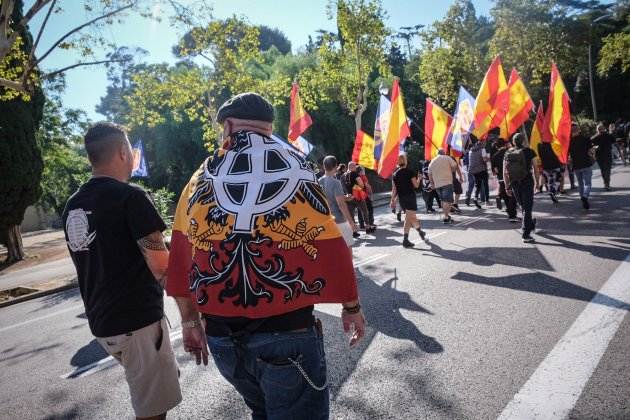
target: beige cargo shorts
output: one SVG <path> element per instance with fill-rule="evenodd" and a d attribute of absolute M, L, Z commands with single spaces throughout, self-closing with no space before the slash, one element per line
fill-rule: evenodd
<path fill-rule="evenodd" d="M 129 333 L 97 339 L 104 349 L 123 366 L 130 393 L 132 406 L 137 417 L 152 417 L 166 412 L 175 407 L 182 401 L 182 397 L 179 381 L 179 371 L 170 340 L 168 326 L 164 318 L 138 330 Z"/>

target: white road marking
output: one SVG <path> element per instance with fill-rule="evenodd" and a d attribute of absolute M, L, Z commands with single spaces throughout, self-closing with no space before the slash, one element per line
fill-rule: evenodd
<path fill-rule="evenodd" d="M 628 311 L 630 311 L 630 274 L 630 254 L 619 266 L 589 303 L 573 324 L 539 366 L 533 374 L 499 416 L 498 420 L 543 419 L 548 420 L 565 419 L 573 408 Z"/>
<path fill-rule="evenodd" d="M 83 304 L 79 304 L 52 313 L 15 324 L 0 328 L 0 333 L 19 327 L 35 322 L 56 316 L 67 312 L 74 311 L 78 309 L 84 309 Z"/>
<path fill-rule="evenodd" d="M 488 216 L 479 216 L 474 218 L 466 220 L 457 223 L 456 222 L 454 226 L 459 226 L 459 227 L 463 226 L 467 226 L 477 222 L 477 221 L 488 218 L 486 217 Z"/>
<path fill-rule="evenodd" d="M 79 367 L 72 371 L 62 375 L 60 375 L 60 378 L 65 379 L 69 379 L 80 378 L 88 376 L 106 369 L 111 367 L 119 363 L 111 355 L 102 359 L 87 365 Z M 182 329 L 175 331 L 171 332 L 169 336 L 171 341 L 172 342 L 182 337 Z"/>
<path fill-rule="evenodd" d="M 444 231 L 442 232 L 434 233 L 427 235 L 427 239 L 431 240 L 436 238 L 447 233 L 448 232 Z"/>
<path fill-rule="evenodd" d="M 369 257 L 354 264 L 354 267 L 358 267 L 369 264 L 391 255 L 386 253 L 387 254 L 377 254 Z"/>

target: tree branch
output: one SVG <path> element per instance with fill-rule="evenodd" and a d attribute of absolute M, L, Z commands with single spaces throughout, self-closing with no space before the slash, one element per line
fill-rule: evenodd
<path fill-rule="evenodd" d="M 40 62 L 46 58 L 58 45 L 70 36 L 86 27 L 91 25 L 101 20 L 105 19 L 123 11 L 134 6 L 136 2 L 135 0 L 127 5 L 95 18 L 71 30 L 65 34 L 54 43 L 34 64 L 33 67 L 38 66 Z"/>
<path fill-rule="evenodd" d="M 26 81 L 35 67 L 34 65 L 32 66 L 34 54 L 48 21 L 50 16 L 53 11 L 56 4 L 57 0 L 52 0 L 52 2 L 47 13 L 43 22 L 39 30 L 35 41 L 32 47 L 27 61 L 25 64 L 25 70 L 22 76 L 22 84 Z"/>
<path fill-rule="evenodd" d="M 131 61 L 131 59 L 107 59 L 109 60 L 104 60 L 89 62 L 84 62 L 76 63 L 72 65 L 62 68 L 46 74 L 42 76 L 42 79 L 49 79 L 53 78 L 58 75 L 67 71 L 78 67 L 96 65 L 110 63 Z"/>
<path fill-rule="evenodd" d="M 16 25 L 15 31 L 11 35 L 6 42 L 0 41 L 0 61 L 3 60 L 10 50 L 12 45 L 16 42 L 20 29 L 24 30 L 27 26 L 29 21 L 47 4 L 52 0 L 36 0 L 30 9 Z M 7 9 L 13 9 L 14 0 L 8 0 L 7 4 L 11 4 Z M 6 31 L 3 31 L 2 35 L 2 39 L 6 39 Z M 7 16 L 7 21 L 8 23 L 9 16 Z M 5 2 L 3 1 L 3 7 Z"/>
<path fill-rule="evenodd" d="M 27 90 L 21 83 L 9 80 L 4 78 L 0 78 L 0 86 L 1 86 L 15 90 L 19 92 L 25 93 L 29 93 Z"/>

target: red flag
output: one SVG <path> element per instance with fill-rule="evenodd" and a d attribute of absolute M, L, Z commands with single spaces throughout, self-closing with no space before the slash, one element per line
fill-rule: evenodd
<path fill-rule="evenodd" d="M 560 145 L 560 152 L 559 159 L 564 165 L 567 161 L 570 141 L 571 127 L 570 100 L 568 94 L 555 63 L 552 63 L 550 90 L 547 111 L 545 115 L 543 140 L 549 139 L 552 144 L 556 143 Z"/>
<path fill-rule="evenodd" d="M 509 92 L 500 57 L 497 56 L 491 64 L 485 76 L 476 98 L 474 114 L 475 122 L 473 133 L 477 138 L 483 138 L 491 129 L 500 125 L 504 118 L 508 110 L 509 102 Z"/>
<path fill-rule="evenodd" d="M 388 178 L 394 171 L 399 153 L 401 141 L 410 136 L 410 131 L 404 106 L 401 92 L 400 91 L 398 79 L 394 79 L 392 88 L 391 105 L 391 110 L 388 133 L 384 143 L 381 158 L 379 162 L 378 173 L 383 178 Z"/>
<path fill-rule="evenodd" d="M 446 149 L 447 145 L 446 141 L 453 118 L 448 113 L 428 99 L 426 99 L 425 124 L 424 131 L 425 129 L 425 160 L 430 160 L 436 156 L 440 148 Z"/>
<path fill-rule="evenodd" d="M 299 87 L 297 83 L 293 83 L 291 92 L 290 117 L 288 136 L 288 139 L 293 142 L 297 140 L 300 135 L 309 127 L 312 125 L 312 120 L 309 114 L 304 109 L 299 94 Z"/>

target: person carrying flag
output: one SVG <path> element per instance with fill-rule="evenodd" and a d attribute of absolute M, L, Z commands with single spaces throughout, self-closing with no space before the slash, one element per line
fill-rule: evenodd
<path fill-rule="evenodd" d="M 325 194 L 304 159 L 271 139 L 274 110 L 268 101 L 256 93 L 245 93 L 232 97 L 219 108 L 216 119 L 223 127 L 223 146 L 196 171 L 180 197 L 174 220 L 166 293 L 175 297 L 181 314 L 184 350 L 194 355 L 197 363 L 208 364 L 208 348 L 219 371 L 243 398 L 255 418 L 299 419 L 306 418 L 327 418 L 329 414 L 329 393 L 321 323 L 313 317 L 314 305 L 320 303 L 341 303 L 341 322 L 345 331 L 350 333 L 350 346 L 355 345 L 365 335 L 365 321 L 359 301 L 356 276 L 350 251 L 333 217 Z"/>

